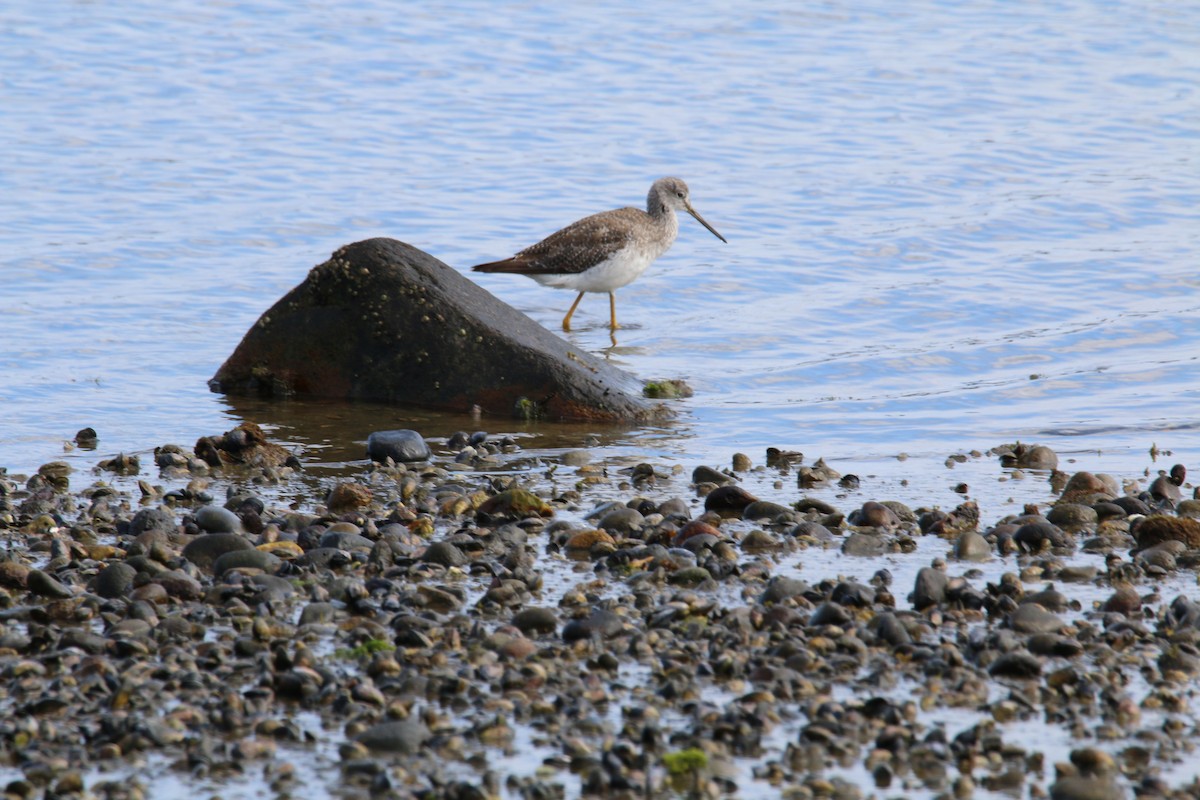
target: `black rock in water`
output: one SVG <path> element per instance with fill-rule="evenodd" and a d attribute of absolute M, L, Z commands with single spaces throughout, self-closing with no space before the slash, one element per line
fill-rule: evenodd
<path fill-rule="evenodd" d="M 209 383 L 214 392 L 276 396 L 309 395 L 410 405 L 467 413 L 476 407 L 485 414 L 534 418 L 622 421 L 670 417 L 670 409 L 641 397 L 641 384 L 633 377 L 546 330 L 429 254 L 397 240 L 378 238 L 347 245 L 310 271 L 306 279 L 262 315 Z"/>
<path fill-rule="evenodd" d="M 416 462 L 428 460 L 431 455 L 430 449 L 421 435 L 417 431 L 406 429 L 379 431 L 370 434 L 367 440 L 367 455 L 373 461 L 384 463 L 389 457 L 396 463 Z"/>

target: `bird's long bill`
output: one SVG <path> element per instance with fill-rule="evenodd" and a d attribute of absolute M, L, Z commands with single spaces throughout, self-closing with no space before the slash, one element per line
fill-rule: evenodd
<path fill-rule="evenodd" d="M 723 242 L 727 243 L 727 240 L 718 232 L 692 207 L 690 203 L 686 203 L 685 207 L 688 212 L 692 216 L 714 235 Z"/>

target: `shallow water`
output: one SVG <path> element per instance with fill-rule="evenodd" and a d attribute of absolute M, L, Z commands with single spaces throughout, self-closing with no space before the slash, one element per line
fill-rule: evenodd
<path fill-rule="evenodd" d="M 612 361 L 643 377 L 682 376 L 698 390 L 670 435 L 634 437 L 640 446 L 713 461 L 771 444 L 854 458 L 952 451 L 1022 437 L 1070 449 L 1128 453 L 1135 468 L 1152 442 L 1189 456 L 1197 450 L 1198 237 L 1197 15 L 1192 6 L 1070 2 L 1027 8 L 1001 4 L 824 4 L 800 11 L 785 3 L 736 11 L 700 4 L 682 15 L 651 3 L 605 9 L 519 8 L 500 15 L 470 4 L 400 14 L 383 2 L 347 5 L 15 3 L 0 30 L 0 133 L 10 166 L 0 172 L 3 313 L 0 317 L 0 463 L 25 471 L 54 456 L 81 426 L 96 427 L 104 454 L 221 431 L 241 415 L 204 384 L 261 312 L 340 244 L 380 234 L 411 241 L 458 268 L 511 253 L 585 213 L 639 203 L 655 176 L 679 173 L 691 182 L 695 204 L 731 242 L 726 246 L 686 218 L 676 248 L 617 298 L 624 323 Z M 554 328 L 571 296 L 510 276 L 473 276 L 499 296 Z M 572 340 L 599 353 L 609 351 L 602 296 L 586 299 Z"/>
<path fill-rule="evenodd" d="M 596 8 L 456 4 L 425 10 L 384 3 L 15 3 L 0 18 L 0 445 L 0 465 L 21 473 L 63 456 L 86 472 L 99 458 L 217 433 L 249 418 L 295 448 L 313 470 L 339 469 L 356 460 L 371 429 L 411 426 L 434 438 L 461 428 L 510 433 L 546 457 L 596 438 L 595 459 L 690 467 L 773 446 L 804 451 L 864 478 L 855 500 L 876 497 L 953 507 L 963 481 L 988 521 L 1050 496 L 1042 478 L 1011 479 L 986 455 L 947 467 L 946 456 L 1016 440 L 1048 443 L 1079 468 L 1130 476 L 1200 454 L 1200 298 L 1199 251 L 1200 8 L 1185 4 L 884 2 L 755 5 L 626 3 Z M 610 345 L 603 297 L 586 298 L 569 339 L 643 378 L 684 377 L 697 391 L 671 426 L 631 429 L 525 424 L 366 406 L 246 402 L 209 393 L 205 383 L 259 315 L 339 245 L 380 234 L 413 243 L 459 269 L 507 255 L 588 212 L 641 203 L 651 180 L 670 173 L 688 179 L 697 209 L 730 241 L 724 245 L 687 218 L 674 249 L 618 296 L 618 345 Z M 511 276 L 471 276 L 490 291 L 555 330 L 572 296 Z M 781 501 L 796 498 L 795 486 L 764 475 L 756 489 Z M 100 432 L 97 451 L 63 448 L 80 427 Z M 1150 458 L 1153 445 L 1171 451 L 1167 464 Z"/>

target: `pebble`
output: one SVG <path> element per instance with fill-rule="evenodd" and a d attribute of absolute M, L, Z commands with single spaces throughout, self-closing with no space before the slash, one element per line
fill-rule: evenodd
<path fill-rule="evenodd" d="M 1099 522 L 1099 515 L 1095 509 L 1090 506 L 1074 503 L 1059 503 L 1046 514 L 1047 521 L 1069 532 L 1075 533 L 1092 528 Z"/>
<path fill-rule="evenodd" d="M 759 600 L 764 603 L 778 603 L 811 591 L 811 587 L 806 581 L 786 576 L 773 576 L 768 582 Z"/>
<path fill-rule="evenodd" d="M 704 509 L 720 512 L 736 512 L 741 513 L 744 509 L 757 501 L 756 497 L 737 485 L 724 485 L 716 488 L 705 497 Z"/>
<path fill-rule="evenodd" d="M 92 583 L 92 590 L 102 598 L 116 598 L 125 596 L 131 590 L 135 578 L 138 573 L 136 568 L 123 561 L 117 561 L 108 565 L 98 572 Z"/>
<path fill-rule="evenodd" d="M 990 560 L 992 556 L 991 544 L 981 535 L 974 531 L 965 531 L 955 540 L 954 553 L 955 558 L 962 560 L 980 562 Z"/>
<path fill-rule="evenodd" d="M 213 565 L 217 558 L 226 553 L 237 550 L 251 550 L 254 546 L 244 536 L 234 533 L 211 533 L 200 535 L 194 538 L 185 545 L 181 553 L 183 557 L 202 570 L 211 571 Z"/>
<path fill-rule="evenodd" d="M 1013 445 L 1007 445 L 996 448 L 1000 456 L 1000 461 L 1003 466 L 1037 470 L 1053 470 L 1058 468 L 1058 457 L 1051 448 L 1041 445 L 1034 445 L 1030 446 L 1019 443 Z"/>
<path fill-rule="evenodd" d="M 618 615 L 606 609 L 595 609 L 585 617 L 571 620 L 563 626 L 562 633 L 563 640 L 569 643 L 583 639 L 606 638 L 616 635 L 624 630 L 624 622 Z"/>
<path fill-rule="evenodd" d="M 405 719 L 375 724 L 360 733 L 353 739 L 370 750 L 405 755 L 416 754 L 431 736 L 429 729 L 419 721 L 411 719 Z"/>
<path fill-rule="evenodd" d="M 888 552 L 890 548 L 888 542 L 881 536 L 860 532 L 852 532 L 843 542 L 841 550 L 845 555 L 861 557 L 875 557 L 883 555 Z"/>
<path fill-rule="evenodd" d="M 129 522 L 130 535 L 135 537 L 147 531 L 173 532 L 176 528 L 175 516 L 169 511 L 161 508 L 145 508 L 139 510 Z"/>
<path fill-rule="evenodd" d="M 626 507 L 619 507 L 605 514 L 598 522 L 598 528 L 620 536 L 628 536 L 642 529 L 646 519 L 637 509 Z"/>
<path fill-rule="evenodd" d="M 872 527 L 890 531 L 894 530 L 900 526 L 901 520 L 898 514 L 886 505 L 873 501 L 868 501 L 857 510 L 851 513 L 848 520 L 851 525 L 866 527 Z"/>
<path fill-rule="evenodd" d="M 1037 603 L 1022 603 L 1010 617 L 1009 622 L 1012 628 L 1019 633 L 1031 634 L 1042 633 L 1057 633 L 1066 627 L 1066 622 L 1056 615 Z"/>
<path fill-rule="evenodd" d="M 1050 788 L 1050 800 L 1126 800 L 1130 796 L 1114 779 L 1106 777 L 1095 777 L 1071 776 L 1056 781 Z"/>
<path fill-rule="evenodd" d="M 691 478 L 693 484 L 711 483 L 717 486 L 732 484 L 736 482 L 737 478 L 714 468 L 703 465 L 694 468 Z"/>
<path fill-rule="evenodd" d="M 553 634 L 558 628 L 558 617 L 552 609 L 540 607 L 531 607 L 522 610 L 513 616 L 512 625 L 527 635 L 538 635 Z"/>
<path fill-rule="evenodd" d="M 792 514 L 792 510 L 786 506 L 768 501 L 757 500 L 748 504 L 742 511 L 742 518 L 746 520 L 769 520 L 774 521 L 784 516 Z"/>
<path fill-rule="evenodd" d="M 1045 548 L 1064 550 L 1072 550 L 1075 546 L 1069 535 L 1060 528 L 1047 521 L 1040 521 L 1021 525 L 1013 536 L 1013 540 L 1023 549 L 1028 552 L 1038 552 Z"/>
<path fill-rule="evenodd" d="M 214 505 L 206 505 L 196 510 L 192 515 L 197 525 L 207 533 L 242 533 L 243 527 L 240 518 L 233 512 L 223 507 Z"/>
<path fill-rule="evenodd" d="M 230 570 L 241 569 L 251 569 L 269 573 L 275 571 L 283 561 L 272 553 L 251 548 L 249 549 L 233 550 L 222 554 L 212 563 L 212 570 L 215 576 L 221 576 Z"/>
<path fill-rule="evenodd" d="M 367 457 L 375 462 L 386 463 L 389 459 L 396 464 L 428 461 L 432 454 L 425 440 L 417 431 L 408 429 L 398 429 L 372 432 L 367 438 Z"/>
<path fill-rule="evenodd" d="M 1158 514 L 1144 517 L 1132 529 L 1139 548 L 1147 548 L 1162 542 L 1173 541 L 1181 542 L 1193 549 L 1200 549 L 1200 521 L 1188 518 L 1182 518 Z"/>
<path fill-rule="evenodd" d="M 29 591 L 38 596 L 54 599 L 66 599 L 74 596 L 73 591 L 55 578 L 39 569 L 31 569 L 28 574 L 26 580 L 26 585 Z"/>
<path fill-rule="evenodd" d="M 910 599 L 915 609 L 923 609 L 942 604 L 946 598 L 946 591 L 950 580 L 944 571 L 931 567 L 923 567 L 918 572 Z"/>

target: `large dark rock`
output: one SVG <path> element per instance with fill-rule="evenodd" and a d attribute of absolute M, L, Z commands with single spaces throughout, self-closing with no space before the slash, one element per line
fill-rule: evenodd
<path fill-rule="evenodd" d="M 558 419 L 630 420 L 669 416 L 669 409 L 642 398 L 639 381 L 549 332 L 433 257 L 400 241 L 376 238 L 345 246 L 311 271 L 306 279 L 261 316 L 210 382 L 210 389 L 231 394 L 311 395 L 422 406 L 466 413 L 478 405 L 484 413 Z"/>

